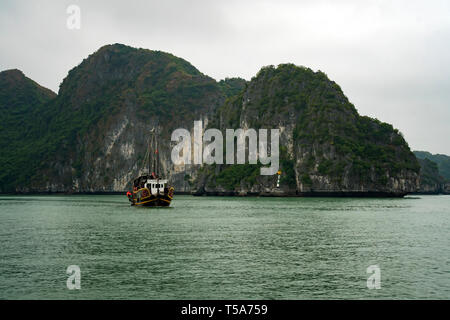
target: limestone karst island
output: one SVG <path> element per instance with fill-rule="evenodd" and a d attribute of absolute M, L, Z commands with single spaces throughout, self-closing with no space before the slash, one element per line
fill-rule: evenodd
<path fill-rule="evenodd" d="M 0 158 L 0 193 L 77 193 L 124 192 L 130 189 L 134 177 L 139 175 L 140 166 L 146 153 L 148 132 L 156 128 L 159 133 L 159 167 L 161 172 L 174 186 L 175 192 L 202 195 L 353 196 L 402 196 L 412 192 L 449 193 L 449 157 L 439 158 L 439 165 L 423 152 L 413 153 L 401 133 L 390 124 L 358 114 L 357 109 L 344 94 L 340 86 L 328 78 L 324 72 L 290 64 L 264 67 L 249 81 L 235 77 L 217 81 L 202 73 L 187 61 L 168 53 L 115 44 L 103 46 L 71 70 L 61 84 L 57 94 L 28 78 L 19 70 L 7 70 L 0 73 L 0 111 L 1 122 L 0 139 L 2 154 Z M 170 139 L 171 132 L 177 128 L 191 128 L 195 120 L 202 120 L 206 128 L 278 128 L 280 132 L 280 177 L 259 175 L 261 164 L 226 165 L 174 165 L 169 154 L 173 145 Z"/>

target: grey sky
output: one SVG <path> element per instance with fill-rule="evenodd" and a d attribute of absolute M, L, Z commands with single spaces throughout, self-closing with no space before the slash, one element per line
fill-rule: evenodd
<path fill-rule="evenodd" d="M 23 0 L 1 0 L 0 5 L 0 70 L 18 68 L 35 81 L 56 91 L 68 71 L 101 46 L 112 43 L 121 43 L 137 47 L 167 51 L 188 60 L 202 72 L 216 79 L 237 76 L 249 79 L 264 65 L 289 62 L 323 71 L 339 84 L 361 114 L 371 116 L 390 123 L 402 131 L 413 149 L 450 154 L 450 38 L 450 1 L 403 1 L 393 0 L 363 1 L 359 0 L 327 1 L 268 1 L 263 0 L 245 1 L 224 0 L 184 1 L 179 0 L 149 1 Z M 81 7 L 81 30 L 68 30 L 66 26 L 67 8 L 71 3 Z"/>

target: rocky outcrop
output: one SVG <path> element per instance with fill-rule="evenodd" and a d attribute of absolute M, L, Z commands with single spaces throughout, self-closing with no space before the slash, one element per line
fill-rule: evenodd
<path fill-rule="evenodd" d="M 414 152 L 419 162 L 421 167 L 420 172 L 420 187 L 417 193 L 424 194 L 450 194 L 450 184 L 448 181 L 448 173 L 449 163 L 450 157 L 443 155 L 433 155 L 430 153 L 422 151 L 416 151 Z M 432 160 L 433 159 L 439 162 L 439 164 Z"/>
<path fill-rule="evenodd" d="M 417 193 L 428 194 L 440 194 L 443 190 L 443 178 L 439 175 L 439 171 L 436 163 L 428 159 L 418 159 L 421 166 L 420 175 L 420 187 Z"/>
<path fill-rule="evenodd" d="M 148 147 L 149 132 L 154 129 L 160 133 L 159 153 L 161 173 L 174 183 L 177 191 L 190 192 L 190 186 L 185 176 L 195 176 L 196 168 L 189 166 L 175 166 L 171 160 L 171 133 L 178 128 L 192 128 L 194 120 L 202 119 L 206 123 L 218 106 L 224 102 L 226 96 L 214 80 L 202 74 L 186 61 L 166 53 L 132 48 L 120 45 L 111 45 L 102 48 L 87 59 L 79 66 L 70 71 L 68 77 L 63 81 L 55 104 L 67 113 L 79 115 L 84 124 L 83 131 L 77 130 L 73 140 L 59 142 L 70 144 L 70 148 L 59 151 L 49 158 L 49 164 L 41 170 L 37 176 L 48 176 L 48 181 L 45 185 L 37 178 L 29 188 L 34 191 L 103 192 L 123 191 L 130 188 L 131 181 L 145 169 L 143 161 Z M 83 116 L 94 112 L 94 121 Z M 63 122 L 70 127 L 74 125 L 70 119 Z M 97 112 L 91 111 L 97 108 Z"/>
<path fill-rule="evenodd" d="M 248 84 L 246 90 L 219 109 L 217 119 L 212 125 L 222 129 L 229 128 L 280 128 L 281 183 L 280 188 L 276 187 L 276 176 L 268 177 L 257 175 L 258 167 L 224 165 L 203 169 L 196 185 L 196 194 L 233 194 L 237 195 L 254 194 L 262 195 L 349 196 L 402 196 L 417 189 L 419 181 L 418 177 L 419 167 L 418 163 L 401 134 L 390 125 L 377 120 L 359 116 L 355 108 L 347 99 L 338 85 L 330 80 L 321 72 L 316 73 L 309 69 L 292 65 L 281 65 L 277 67 L 265 67 Z"/>
<path fill-rule="evenodd" d="M 250 82 L 235 77 L 218 82 L 203 74 L 186 61 L 164 52 L 132 48 L 117 44 L 103 47 L 72 69 L 62 83 L 58 95 L 39 104 L 29 127 L 30 139 L 12 153 L 8 163 L 16 156 L 29 165 L 14 169 L 16 174 L 0 181 L 2 191 L 31 192 L 109 192 L 124 191 L 130 187 L 131 180 L 142 171 L 149 130 L 156 129 L 160 134 L 159 157 L 163 175 L 168 177 L 177 192 L 191 192 L 196 194 L 298 196 L 332 195 L 353 196 L 401 196 L 418 188 L 419 165 L 401 134 L 390 125 L 359 115 L 337 84 L 329 80 L 325 74 L 290 65 L 263 68 Z M 171 150 L 175 143 L 170 141 L 171 132 L 180 127 L 193 131 L 194 120 L 202 120 L 205 128 L 218 128 L 223 131 L 227 128 L 280 128 L 280 187 L 276 188 L 277 176 L 260 176 L 260 165 L 174 165 L 171 160 Z"/>

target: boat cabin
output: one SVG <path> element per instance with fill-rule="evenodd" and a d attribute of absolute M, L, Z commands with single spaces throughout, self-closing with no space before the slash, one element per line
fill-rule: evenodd
<path fill-rule="evenodd" d="M 166 188 L 168 181 L 166 180 L 153 179 L 149 179 L 145 184 L 145 187 L 149 189 L 151 193 L 151 194 L 155 195 L 159 193 L 162 194 L 163 194 L 166 192 Z"/>
<path fill-rule="evenodd" d="M 152 176 L 150 175 L 148 176 L 142 176 L 134 180 L 133 187 L 134 190 L 136 191 L 143 188 L 147 188 L 149 190 L 151 194 L 155 195 L 159 194 L 163 194 L 167 192 L 167 188 L 168 180 L 164 179 L 156 179 Z"/>

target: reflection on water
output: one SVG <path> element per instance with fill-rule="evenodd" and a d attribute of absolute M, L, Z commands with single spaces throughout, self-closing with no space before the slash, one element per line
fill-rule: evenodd
<path fill-rule="evenodd" d="M 449 257 L 450 211 L 450 196 L 418 196 L 401 199 L 297 198 L 240 198 L 176 196 L 170 208 L 159 209 L 130 207 L 125 196 L 104 196 L 0 196 L 0 298 L 21 299 L 93 298 L 98 299 L 281 299 L 436 298 L 450 298 L 450 261 Z M 69 291 L 66 286 L 68 265 L 78 265 L 81 269 L 81 290 Z M 371 265 L 379 265 L 381 269 L 381 290 L 367 290 L 367 268 Z"/>

